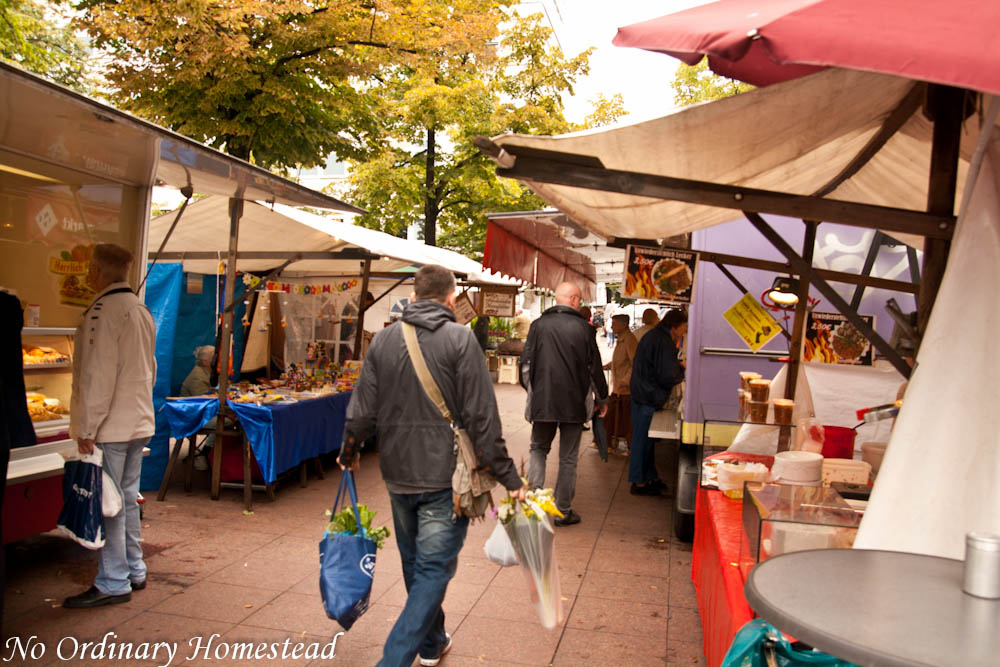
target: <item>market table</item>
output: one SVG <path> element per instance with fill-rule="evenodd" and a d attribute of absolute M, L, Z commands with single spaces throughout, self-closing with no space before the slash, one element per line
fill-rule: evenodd
<path fill-rule="evenodd" d="M 346 409 L 352 393 L 348 391 L 311 398 L 263 405 L 227 402 L 239 421 L 246 444 L 257 461 L 266 484 L 271 489 L 278 475 L 322 454 L 340 450 L 346 418 Z M 188 398 L 168 401 L 163 407 L 170 429 L 170 436 L 176 439 L 161 489 L 161 496 L 167 484 L 184 438 L 197 434 L 205 424 L 218 414 L 219 404 L 217 398 Z M 252 481 L 250 475 L 244 475 L 243 484 L 248 499 Z M 217 477 L 213 475 L 213 497 L 218 497 Z M 250 467 L 247 458 L 244 468 Z"/>
<path fill-rule="evenodd" d="M 853 549 L 831 549 L 788 553 L 763 561 L 751 571 L 746 584 L 746 595 L 756 611 L 782 631 L 832 655 L 860 664 L 899 667 L 934 665 L 961 665 L 965 667 L 996 665 L 1000 651 L 1000 600 L 986 600 L 962 593 L 963 561 L 908 553 Z"/>
<path fill-rule="evenodd" d="M 720 664 L 738 630 L 753 618 L 753 613 L 744 595 L 744 582 L 740 566 L 741 543 L 748 542 L 742 524 L 742 502 L 729 499 L 720 491 L 699 487 L 696 502 L 694 539 L 692 553 L 692 575 L 700 617 L 702 622 L 703 650 L 710 667 Z"/>

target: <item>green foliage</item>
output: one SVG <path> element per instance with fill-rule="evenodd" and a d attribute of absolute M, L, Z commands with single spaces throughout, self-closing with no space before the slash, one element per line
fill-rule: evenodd
<path fill-rule="evenodd" d="M 339 533 L 354 535 L 358 534 L 357 522 L 352 507 L 344 507 L 333 516 L 326 529 L 330 534 Z M 367 536 L 375 542 L 377 548 L 382 548 L 386 539 L 391 535 L 387 525 L 374 529 L 370 528 L 376 512 L 369 509 L 367 505 L 357 504 L 358 511 Z M 327 509 L 326 513 L 329 518 L 332 513 Z"/>
<path fill-rule="evenodd" d="M 621 96 L 598 99 L 584 126 L 571 125 L 564 118 L 562 96 L 572 94 L 575 81 L 588 72 L 590 49 L 569 59 L 550 41 L 552 30 L 543 24 L 541 14 L 522 17 L 501 7 L 484 4 L 478 40 L 444 46 L 437 61 L 419 61 L 397 67 L 379 90 L 382 105 L 396 121 L 386 128 L 390 141 L 377 158 L 351 164 L 352 202 L 370 211 L 358 223 L 401 236 L 410 224 L 422 222 L 424 240 L 481 259 L 485 238 L 486 212 L 542 209 L 545 202 L 515 181 L 496 177 L 494 164 L 475 148 L 471 141 L 478 135 L 491 136 L 505 132 L 555 134 L 612 122 L 624 114 Z"/>
<path fill-rule="evenodd" d="M 381 142 L 388 111 L 376 90 L 391 69 L 436 59 L 450 41 L 463 44 L 477 35 L 475 15 L 487 0 L 387 0 L 333 3 L 315 0 L 79 0 L 83 24 L 99 47 L 111 56 L 107 72 L 116 104 L 141 116 L 263 166 L 280 170 L 321 165 L 331 153 L 340 159 L 365 159 Z"/>
<path fill-rule="evenodd" d="M 73 32 L 67 12 L 67 3 L 62 0 L 55 0 L 45 3 L 34 0 L 0 0 L 0 58 L 59 83 L 86 93 L 93 87 L 88 80 L 87 66 L 89 59 L 87 45 Z"/>
<path fill-rule="evenodd" d="M 677 69 L 672 86 L 674 93 L 674 101 L 679 106 L 685 106 L 718 99 L 750 91 L 754 89 L 752 85 L 724 77 L 711 72 L 708 67 L 707 57 L 694 66 L 682 64 Z"/>

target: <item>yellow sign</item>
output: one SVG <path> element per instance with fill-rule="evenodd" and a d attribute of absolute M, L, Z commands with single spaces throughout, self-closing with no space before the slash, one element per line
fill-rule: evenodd
<path fill-rule="evenodd" d="M 751 294 L 747 293 L 743 298 L 722 314 L 724 318 L 748 346 L 752 350 L 756 352 L 780 332 L 780 327 L 770 314 Z"/>

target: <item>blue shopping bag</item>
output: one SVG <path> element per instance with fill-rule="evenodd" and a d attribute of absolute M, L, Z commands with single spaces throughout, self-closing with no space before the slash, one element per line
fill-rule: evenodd
<path fill-rule="evenodd" d="M 767 667 L 772 664 L 776 667 L 814 666 L 833 667 L 855 667 L 853 664 L 816 650 L 797 650 L 773 625 L 759 618 L 746 623 L 737 633 L 722 662 L 721 667 Z"/>
<path fill-rule="evenodd" d="M 56 526 L 60 531 L 86 548 L 95 550 L 104 547 L 105 536 L 102 506 L 102 451 L 96 448 L 93 453 L 70 458 L 64 463 L 63 484 L 63 506 Z"/>
<path fill-rule="evenodd" d="M 340 624 L 345 630 L 349 630 L 355 622 L 368 608 L 376 558 L 376 544 L 368 537 L 360 518 L 354 481 L 350 471 L 344 470 L 333 508 L 334 515 L 340 506 L 343 490 L 347 488 L 354 511 L 358 534 L 334 533 L 325 532 L 319 544 L 320 564 L 320 591 L 327 616 Z"/>

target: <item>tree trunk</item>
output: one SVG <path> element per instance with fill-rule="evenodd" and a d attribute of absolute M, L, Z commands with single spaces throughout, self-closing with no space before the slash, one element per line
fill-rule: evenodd
<path fill-rule="evenodd" d="M 424 212 L 425 217 L 424 226 L 424 237 L 426 245 L 436 246 L 436 222 L 438 215 L 437 201 L 434 195 L 435 169 L 435 130 L 427 127 L 427 135 L 425 171 Z"/>

